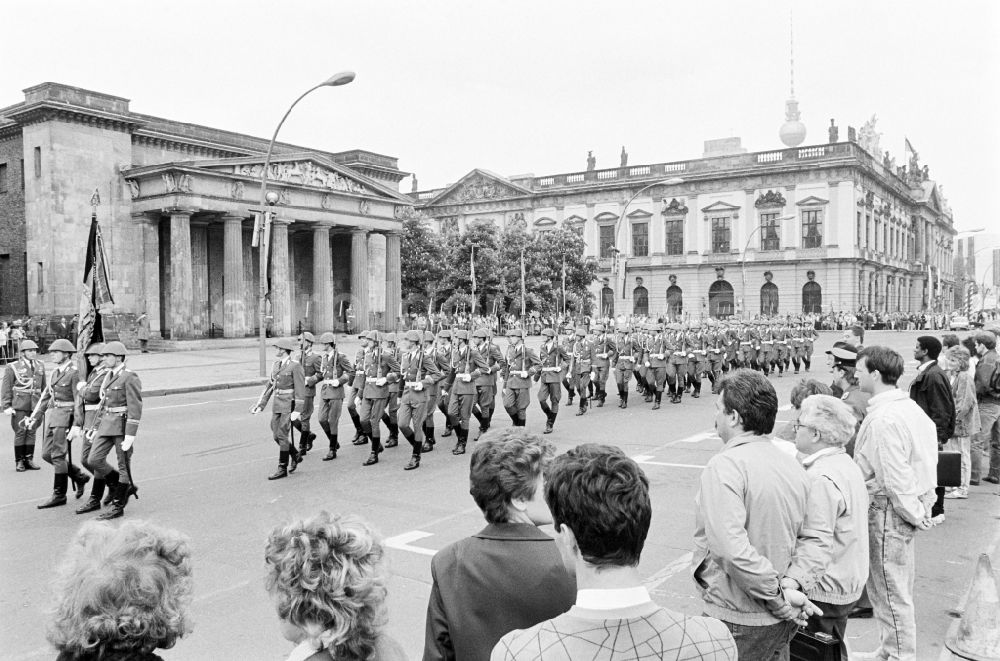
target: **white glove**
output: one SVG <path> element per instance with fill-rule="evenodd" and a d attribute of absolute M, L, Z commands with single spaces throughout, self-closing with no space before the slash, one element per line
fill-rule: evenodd
<path fill-rule="evenodd" d="M 596 375 L 595 372 L 591 371 L 589 374 L 589 376 L 591 380 L 595 380 L 596 379 Z"/>
<path fill-rule="evenodd" d="M 425 388 L 422 382 L 418 382 L 414 385 L 413 389 L 416 391 L 421 391 Z"/>
<path fill-rule="evenodd" d="M 356 397 L 354 400 L 355 406 L 356 408 L 361 406 L 362 402 L 362 401 L 360 397 Z"/>
<path fill-rule="evenodd" d="M 261 407 L 255 405 L 255 406 L 251 407 L 250 409 L 250 413 L 254 415 L 258 414 L 262 411 Z"/>
<path fill-rule="evenodd" d="M 77 383 L 76 388 L 78 392 L 82 392 L 86 387 L 87 385 L 85 382 L 81 381 Z"/>
<path fill-rule="evenodd" d="M 460 376 L 463 382 L 468 383 L 472 380 L 472 378 L 471 374 L 462 374 Z"/>
<path fill-rule="evenodd" d="M 135 440 L 135 435 L 125 435 L 124 439 L 121 443 L 121 449 L 126 452 L 131 448 Z"/>
<path fill-rule="evenodd" d="M 341 384 L 340 383 L 339 379 L 333 379 L 329 385 L 333 387 L 337 387 Z"/>
<path fill-rule="evenodd" d="M 9 408 L 4 409 L 3 414 L 9 416 L 13 415 L 15 410 L 11 407 L 7 407 Z"/>
<path fill-rule="evenodd" d="M 78 438 L 82 435 L 82 430 L 80 426 L 72 426 L 70 430 L 68 435 L 71 440 Z"/>
<path fill-rule="evenodd" d="M 291 421 L 297 421 L 301 419 L 301 412 L 297 411 L 293 411 L 292 413 L 291 411 L 290 417 Z"/>
<path fill-rule="evenodd" d="M 443 397 L 447 397 L 449 393 L 448 392 L 447 390 L 442 389 L 441 392 L 441 396 Z"/>
<path fill-rule="evenodd" d="M 380 377 L 375 380 L 375 385 L 378 386 L 384 386 L 387 382 L 387 378 L 385 377 Z"/>
<path fill-rule="evenodd" d="M 524 379 L 528 378 L 528 374 L 529 374 L 527 370 L 523 370 L 518 373 L 520 377 Z"/>
<path fill-rule="evenodd" d="M 650 364 L 647 360 L 644 364 L 645 367 L 650 367 Z"/>

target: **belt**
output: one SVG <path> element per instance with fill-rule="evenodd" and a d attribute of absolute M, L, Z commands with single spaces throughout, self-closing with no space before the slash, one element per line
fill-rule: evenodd
<path fill-rule="evenodd" d="M 110 407 L 106 408 L 106 412 L 111 413 L 123 413 L 127 412 L 127 406 L 121 406 L 117 407 Z"/>
<path fill-rule="evenodd" d="M 337 379 L 326 379 L 322 381 L 319 383 L 322 385 L 334 386 L 333 381 L 336 380 L 338 381 L 337 385 L 339 386 L 344 384 Z"/>
<path fill-rule="evenodd" d="M 274 393 L 279 394 L 290 394 L 294 392 L 294 389 L 290 388 L 288 389 L 275 389 Z"/>
<path fill-rule="evenodd" d="M 41 389 L 32 387 L 31 388 L 25 387 L 18 387 L 16 386 L 13 388 L 14 392 L 29 393 L 37 393 L 41 391 Z"/>
<path fill-rule="evenodd" d="M 406 382 L 405 383 L 405 387 L 409 388 L 413 388 L 417 386 L 418 385 L 422 384 L 422 381 L 408 381 Z"/>
<path fill-rule="evenodd" d="M 85 404 L 84 406 L 84 410 L 87 411 L 95 411 L 99 409 L 100 408 L 100 404 Z"/>
<path fill-rule="evenodd" d="M 72 408 L 75 406 L 75 402 L 70 401 L 68 402 L 58 401 L 53 403 L 53 405 L 58 408 Z"/>

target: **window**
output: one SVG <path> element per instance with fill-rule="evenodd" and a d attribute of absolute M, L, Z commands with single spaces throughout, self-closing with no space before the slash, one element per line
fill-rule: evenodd
<path fill-rule="evenodd" d="M 8 171 L 8 167 L 7 163 L 0 163 L 0 193 L 6 193 L 8 190 L 8 184 L 7 179 Z"/>
<path fill-rule="evenodd" d="M 735 311 L 734 298 L 734 291 L 732 285 L 724 280 L 716 280 L 710 285 L 708 294 L 709 304 L 709 315 L 713 318 L 726 318 L 733 315 Z"/>
<path fill-rule="evenodd" d="M 809 281 L 803 286 L 802 293 L 802 310 L 803 314 L 822 313 L 822 293 L 821 286 L 813 281 Z M 871 290 L 869 285 L 869 308 L 870 306 L 870 300 Z"/>
<path fill-rule="evenodd" d="M 683 298 L 682 289 L 676 285 L 671 285 L 667 290 L 666 296 L 667 300 L 668 314 L 671 322 L 681 321 L 683 311 Z"/>
<path fill-rule="evenodd" d="M 730 237 L 731 233 L 730 228 L 731 219 L 729 215 L 728 216 L 716 217 L 711 218 L 712 241 L 712 253 L 726 253 L 730 252 Z"/>
<path fill-rule="evenodd" d="M 611 224 L 599 225 L 599 236 L 600 258 L 608 258 L 613 256 L 613 250 L 615 246 L 614 234 L 615 226 Z"/>
<path fill-rule="evenodd" d="M 39 296 L 45 293 L 44 284 L 44 262 L 36 262 L 36 281 L 37 287 L 36 292 Z"/>
<path fill-rule="evenodd" d="M 767 282 L 761 287 L 760 294 L 760 315 L 768 317 L 777 315 L 778 311 L 779 294 L 778 287 L 772 282 Z"/>
<path fill-rule="evenodd" d="M 34 175 L 37 179 L 41 177 L 41 147 L 34 147 L 33 154 L 34 152 Z"/>
<path fill-rule="evenodd" d="M 610 317 L 614 317 L 614 292 L 609 286 L 603 286 L 601 294 L 601 307 L 602 315 Z"/>
<path fill-rule="evenodd" d="M 678 218 L 676 219 L 669 219 L 665 221 L 666 239 L 666 255 L 679 255 L 683 254 L 683 228 L 684 218 Z"/>
<path fill-rule="evenodd" d="M 760 217 L 761 251 L 774 251 L 780 249 L 780 232 L 779 215 L 776 211 L 772 213 L 762 213 Z"/>
<path fill-rule="evenodd" d="M 634 289 L 633 294 L 634 307 L 633 314 L 637 316 L 648 316 L 649 312 L 648 301 L 648 291 L 644 286 L 639 286 Z"/>
<path fill-rule="evenodd" d="M 633 256 L 640 257 L 648 256 L 649 252 L 649 226 L 647 221 L 642 223 L 636 223 L 632 224 L 632 252 Z"/>
<path fill-rule="evenodd" d="M 872 247 L 871 243 L 872 239 L 871 214 L 866 214 L 865 217 L 866 218 L 865 225 L 865 247 L 871 249 Z"/>
<path fill-rule="evenodd" d="M 822 225 L 821 210 L 806 210 L 802 212 L 802 248 L 817 248 L 822 246 Z"/>
<path fill-rule="evenodd" d="M 856 237 L 857 245 L 860 249 L 865 247 L 864 238 L 864 233 L 862 220 L 862 216 L 861 212 L 857 212 L 857 232 Z"/>

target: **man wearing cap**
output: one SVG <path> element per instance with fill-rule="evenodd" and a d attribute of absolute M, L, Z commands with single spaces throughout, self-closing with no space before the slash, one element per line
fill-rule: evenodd
<path fill-rule="evenodd" d="M 849 405 L 857 420 L 859 427 L 865 416 L 871 395 L 861 390 L 856 372 L 857 349 L 849 345 L 844 347 L 837 347 L 830 351 L 833 361 L 832 369 L 833 377 L 833 385 L 843 392 L 839 397 Z M 853 457 L 856 438 L 852 437 L 851 441 L 845 446 L 847 454 Z"/>
<path fill-rule="evenodd" d="M 578 416 L 585 414 L 588 409 L 588 391 L 591 381 L 590 375 L 592 367 L 591 360 L 592 350 L 590 344 L 587 340 L 587 332 L 585 328 L 579 326 L 575 331 L 575 339 L 570 348 L 570 360 L 572 367 L 570 371 L 574 374 L 570 381 L 575 385 L 580 399 L 579 408 L 576 414 Z"/>
<path fill-rule="evenodd" d="M 107 369 L 101 358 L 103 343 L 96 343 L 91 345 L 84 351 L 90 370 L 85 381 L 81 380 L 77 385 L 78 394 L 75 405 L 74 420 L 81 429 L 81 433 L 76 436 L 84 438 L 81 453 L 81 462 L 86 469 L 95 475 L 89 500 L 75 510 L 78 515 L 100 510 L 101 506 L 101 499 L 105 491 L 105 479 L 96 476 L 97 467 L 89 461 L 93 440 L 93 434 L 88 432 L 95 429 L 95 422 L 101 399 L 101 386 Z"/>
<path fill-rule="evenodd" d="M 335 459 L 340 446 L 338 440 L 339 421 L 345 396 L 344 388 L 351 380 L 354 369 L 345 354 L 338 352 L 333 332 L 325 332 L 320 336 L 319 341 L 323 348 L 317 373 L 320 402 L 318 421 L 329 441 L 329 449 L 322 461 L 329 461 Z"/>
<path fill-rule="evenodd" d="M 388 383 L 388 396 L 385 409 L 382 414 L 381 420 L 386 426 L 389 432 L 389 436 L 385 444 L 385 448 L 393 448 L 398 446 L 398 412 L 400 405 L 400 393 L 401 381 Z M 396 361 L 400 361 L 401 352 L 397 345 L 397 335 L 393 331 L 383 334 L 382 339 L 385 344 L 384 351 L 388 352 Z"/>
<path fill-rule="evenodd" d="M 356 435 L 352 440 L 352 445 L 363 445 L 368 443 L 358 410 L 362 399 L 365 383 L 365 374 L 360 368 L 363 363 L 371 345 L 367 338 L 367 333 L 362 333 L 358 337 L 361 344 L 354 361 L 355 369 L 351 383 L 351 392 L 348 398 L 348 412 L 356 431 Z"/>
<path fill-rule="evenodd" d="M 121 342 L 113 341 L 104 345 L 100 351 L 106 370 L 100 387 L 101 403 L 94 420 L 95 428 L 89 432 L 93 438 L 88 460 L 95 470 L 95 478 L 103 479 L 112 497 L 112 507 L 97 517 L 104 520 L 122 517 L 129 497 L 138 494 L 130 473 L 132 450 L 142 413 L 142 386 L 138 375 L 125 367 L 126 350 Z M 117 471 L 105 460 L 113 447 L 117 457 Z"/>
<path fill-rule="evenodd" d="M 40 469 L 33 461 L 36 433 L 36 429 L 26 427 L 22 422 L 30 416 L 46 386 L 46 375 L 43 363 L 37 359 L 37 345 L 31 340 L 21 340 L 18 349 L 20 359 L 6 366 L 0 390 L 0 408 L 5 415 L 12 416 L 12 426 L 14 434 L 15 467 L 17 472 Z"/>
<path fill-rule="evenodd" d="M 615 380 L 620 401 L 619 408 L 627 408 L 629 382 L 637 362 L 643 358 L 638 343 L 632 336 L 630 326 L 624 325 L 617 328 L 616 337 L 613 347 Z"/>
<path fill-rule="evenodd" d="M 389 397 L 389 384 L 399 380 L 399 364 L 393 356 L 391 351 L 386 351 L 381 345 L 381 334 L 373 329 L 366 334 L 370 347 L 357 371 L 364 374 L 364 389 L 359 414 L 364 433 L 372 441 L 372 451 L 362 466 L 370 466 L 378 463 L 379 455 L 383 450 L 380 435 L 380 421 Z"/>
<path fill-rule="evenodd" d="M 599 408 L 604 406 L 607 395 L 606 388 L 611 364 L 615 360 L 614 346 L 603 325 L 595 324 L 592 328 L 593 340 L 591 344 L 591 361 L 593 377 L 591 381 L 594 388 L 594 397 Z"/>
<path fill-rule="evenodd" d="M 568 393 L 568 398 L 565 406 L 572 406 L 577 389 L 577 378 L 576 371 L 568 366 L 566 371 L 563 375 L 562 384 Z M 572 364 L 572 359 L 573 349 L 577 339 L 573 327 L 567 322 L 562 328 L 562 336 L 558 338 L 564 351 L 570 358 Z"/>
<path fill-rule="evenodd" d="M 436 347 L 437 338 L 433 332 L 427 330 L 422 332 L 422 349 L 426 360 L 433 361 L 437 370 L 437 375 L 433 384 L 426 388 L 427 396 L 427 402 L 422 426 L 424 434 L 424 442 L 422 446 L 422 453 L 433 451 L 435 440 L 434 412 L 441 398 L 441 383 L 446 378 L 450 363 L 450 355 L 439 353 Z"/>
<path fill-rule="evenodd" d="M 322 379 L 318 373 L 321 361 L 321 357 L 312 350 L 316 338 L 311 332 L 305 331 L 298 337 L 299 351 L 295 354 L 295 358 L 303 368 L 305 390 L 304 403 L 298 420 L 291 423 L 300 433 L 300 460 L 312 447 L 313 441 L 316 437 L 315 433 L 311 432 L 310 419 L 314 410 L 314 404 L 316 393 L 316 384 Z"/>
<path fill-rule="evenodd" d="M 458 439 L 452 453 L 457 455 L 465 453 L 472 409 L 477 397 L 475 381 L 489 369 L 486 362 L 480 353 L 470 346 L 468 330 L 461 329 L 453 331 L 453 336 L 457 343 L 457 347 L 453 355 L 453 364 L 454 380 L 450 392 L 448 410 L 448 417 Z"/>
<path fill-rule="evenodd" d="M 534 376 L 540 383 L 537 398 L 541 408 L 546 415 L 547 420 L 545 429 L 543 433 L 551 433 L 558 414 L 559 402 L 561 395 L 560 387 L 563 380 L 564 371 L 568 368 L 568 356 L 565 349 L 556 342 L 554 331 L 550 328 L 544 328 L 540 334 L 545 338 L 539 352 L 540 371 Z"/>
<path fill-rule="evenodd" d="M 530 378 L 536 374 L 540 364 L 538 358 L 533 351 L 525 346 L 523 329 L 511 328 L 507 333 L 509 345 L 505 359 L 504 375 L 503 404 L 515 427 L 526 427 L 526 413 L 530 400 Z"/>
<path fill-rule="evenodd" d="M 452 423 L 448 411 L 450 395 L 455 376 L 454 369 L 454 349 L 452 345 L 452 331 L 448 329 L 439 330 L 437 337 L 438 341 L 437 349 L 438 355 L 438 365 L 444 377 L 438 382 L 439 394 L 438 408 L 445 417 L 446 429 L 441 438 L 452 436 Z M 429 410 L 428 418 L 433 416 L 433 410 Z"/>
<path fill-rule="evenodd" d="M 652 410 L 660 410 L 663 390 L 668 378 L 668 361 L 672 362 L 673 344 L 667 337 L 661 327 L 657 327 L 656 333 L 649 343 L 645 358 L 646 378 L 649 388 L 647 396 L 647 402 L 651 397 L 654 403 Z"/>
<path fill-rule="evenodd" d="M 434 354 L 428 355 L 421 346 L 422 332 L 410 329 L 405 335 L 401 343 L 400 368 L 401 375 L 400 381 L 403 385 L 398 417 L 399 430 L 410 444 L 412 449 L 411 457 L 403 470 L 413 470 L 419 467 L 424 439 L 424 419 L 428 412 L 429 394 L 434 387 L 440 375 Z"/>
<path fill-rule="evenodd" d="M 79 375 L 76 365 L 69 359 L 76 349 L 68 340 L 59 338 L 49 346 L 49 353 L 53 358 L 56 366 L 48 380 L 49 384 L 31 415 L 24 423 L 27 427 L 35 427 L 43 418 L 48 410 L 48 427 L 43 443 L 42 459 L 54 467 L 54 483 L 52 496 L 45 502 L 38 505 L 38 509 L 50 508 L 66 504 L 67 482 L 72 479 L 77 498 L 82 497 L 86 484 L 90 478 L 77 466 L 72 463 L 71 450 L 71 440 L 80 435 L 80 419 L 75 420 L 75 400 Z"/>
<path fill-rule="evenodd" d="M 290 438 L 291 423 L 299 419 L 304 406 L 305 390 L 303 367 L 291 357 L 298 347 L 296 341 L 290 338 L 280 338 L 271 343 L 276 348 L 277 358 L 272 367 L 270 380 L 257 402 L 249 411 L 255 415 L 263 411 L 273 393 L 274 399 L 272 407 L 271 428 L 274 441 L 279 445 L 279 460 L 277 470 L 267 478 L 273 480 L 284 478 L 296 469 L 300 458 L 296 449 Z"/>
<path fill-rule="evenodd" d="M 664 353 L 668 353 L 669 364 L 666 369 L 666 378 L 671 399 L 671 403 L 681 403 L 683 393 L 687 384 L 689 355 L 692 353 L 693 347 L 689 346 L 688 339 L 680 324 L 671 325 L 672 332 L 672 339 L 664 348 Z"/>
<path fill-rule="evenodd" d="M 477 438 L 489 430 L 495 408 L 496 398 L 496 374 L 505 368 L 505 359 L 502 352 L 492 341 L 491 332 L 479 327 L 473 334 L 473 345 L 483 358 L 487 365 L 487 371 L 476 379 L 477 399 L 472 412 L 479 423 L 479 432 Z"/>

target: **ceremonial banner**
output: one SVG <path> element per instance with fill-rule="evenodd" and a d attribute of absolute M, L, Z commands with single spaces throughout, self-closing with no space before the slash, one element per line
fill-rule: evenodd
<path fill-rule="evenodd" d="M 104 341 L 100 313 L 101 306 L 114 303 L 110 288 L 110 280 L 108 275 L 102 235 L 96 218 L 92 218 L 85 259 L 84 284 L 79 307 L 77 345 L 77 352 L 83 352 L 92 342 L 100 342 Z"/>

